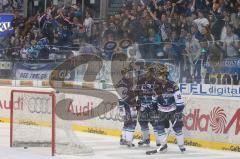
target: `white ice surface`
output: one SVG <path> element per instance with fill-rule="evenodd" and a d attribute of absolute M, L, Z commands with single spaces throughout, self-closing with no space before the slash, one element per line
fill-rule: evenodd
<path fill-rule="evenodd" d="M 57 156 L 51 157 L 50 148 L 30 148 L 26 149 L 22 148 L 9 148 L 9 124 L 0 124 L 0 159 L 240 159 L 240 153 L 225 151 L 210 150 L 206 149 L 199 148 L 187 146 L 187 152 L 183 154 L 180 153 L 176 145 L 169 144 L 168 152 L 161 154 L 157 154 L 149 156 L 145 154 L 146 150 L 150 150 L 155 149 L 154 144 L 149 148 L 143 147 L 139 148 L 135 148 L 129 149 L 125 147 L 119 145 L 119 138 L 93 134 L 81 133 L 77 133 L 82 142 L 83 142 L 87 145 L 92 147 L 94 151 L 93 155 L 87 156 Z M 134 141 L 135 143 L 138 141 Z"/>

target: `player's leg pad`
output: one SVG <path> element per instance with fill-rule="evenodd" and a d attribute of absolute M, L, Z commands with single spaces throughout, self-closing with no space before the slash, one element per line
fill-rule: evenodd
<path fill-rule="evenodd" d="M 183 127 L 183 121 L 180 121 L 178 120 L 173 127 L 173 130 L 176 132 L 181 131 Z"/>
<path fill-rule="evenodd" d="M 139 123 L 141 128 L 142 134 L 142 140 L 138 142 L 138 145 L 141 146 L 146 145 L 144 144 L 149 145 L 150 143 L 150 137 L 148 123 L 149 122 L 145 121 L 144 122 L 142 121 L 140 122 Z"/>

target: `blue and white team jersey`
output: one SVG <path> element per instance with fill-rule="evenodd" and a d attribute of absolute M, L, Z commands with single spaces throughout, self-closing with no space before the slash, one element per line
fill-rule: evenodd
<path fill-rule="evenodd" d="M 184 108 L 184 102 L 183 100 L 177 84 L 175 82 L 168 80 L 167 81 L 167 82 L 161 86 L 162 88 L 161 87 L 162 94 L 158 96 L 158 101 L 157 99 L 158 105 L 158 107 L 159 111 L 164 112 L 171 112 L 176 110 L 178 111 L 182 111 Z"/>
<path fill-rule="evenodd" d="M 142 94 L 143 95 L 139 97 L 139 98 L 141 102 L 141 110 L 145 109 L 146 108 L 152 108 L 153 106 L 153 102 L 155 94 L 156 94 L 154 90 L 154 84 L 144 83 L 146 84 L 142 84 L 141 88 Z"/>
<path fill-rule="evenodd" d="M 141 111 L 145 110 L 147 108 L 153 109 L 155 107 L 154 103 L 155 103 L 158 90 L 159 86 L 159 82 L 154 78 L 149 79 L 145 78 L 141 78 L 139 82 L 137 88 L 138 86 L 138 99 L 140 102 Z"/>

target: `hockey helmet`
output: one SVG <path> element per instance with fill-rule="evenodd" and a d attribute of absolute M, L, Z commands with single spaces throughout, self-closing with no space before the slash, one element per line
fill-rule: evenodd
<path fill-rule="evenodd" d="M 146 71 L 149 72 L 154 72 L 155 70 L 154 64 L 147 64 L 146 67 Z"/>
<path fill-rule="evenodd" d="M 129 69 L 128 68 L 124 68 L 121 70 L 121 74 L 124 75 L 129 72 Z"/>
<path fill-rule="evenodd" d="M 157 74 L 161 76 L 163 75 L 167 76 L 169 72 L 168 71 L 168 67 L 164 64 L 158 64 L 157 67 Z"/>

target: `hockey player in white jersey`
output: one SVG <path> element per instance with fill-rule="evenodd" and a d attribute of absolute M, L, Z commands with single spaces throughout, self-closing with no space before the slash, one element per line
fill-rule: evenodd
<path fill-rule="evenodd" d="M 182 130 L 183 126 L 183 113 L 182 113 L 185 106 L 180 92 L 177 84 L 174 82 L 168 79 L 168 69 L 166 65 L 165 65 L 160 64 L 158 68 L 157 75 L 158 77 L 161 81 L 161 94 L 158 95 L 157 104 L 159 112 L 159 120 L 157 124 L 158 136 L 159 141 L 160 140 L 161 144 L 160 151 L 164 151 L 167 150 L 167 144 L 165 128 L 166 122 L 169 122 L 174 123 L 173 128 L 175 135 L 176 135 L 177 143 L 179 147 L 181 152 L 187 151 L 186 150 L 184 146 L 184 135 Z"/>
<path fill-rule="evenodd" d="M 133 141 L 133 137 L 137 121 L 137 120 L 136 99 L 134 94 L 133 87 L 133 79 L 129 77 L 129 70 L 126 68 L 124 68 L 121 72 L 122 76 L 123 76 L 121 80 L 116 84 L 116 89 L 119 89 L 118 92 L 121 92 L 121 98 L 119 101 L 119 110 L 124 121 L 124 125 L 122 131 L 122 133 L 120 141 L 120 145 L 128 145 L 126 146 L 131 147 L 136 146 L 131 142 Z"/>

